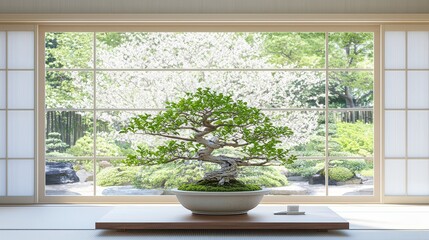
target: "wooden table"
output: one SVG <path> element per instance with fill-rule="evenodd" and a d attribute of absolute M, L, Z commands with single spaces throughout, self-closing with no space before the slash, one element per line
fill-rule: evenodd
<path fill-rule="evenodd" d="M 179 205 L 168 205 L 164 206 L 156 205 L 148 205 L 144 206 L 120 206 L 116 207 L 101 218 L 96 223 L 96 229 L 134 230 L 139 229 L 218 229 L 226 230 L 237 229 L 265 229 L 306 230 L 325 231 L 330 230 L 349 229 L 349 223 L 333 211 L 327 207 L 304 206 L 300 206 L 300 210 L 306 212 L 306 215 L 274 215 L 274 212 L 285 211 L 287 206 L 261 205 L 254 209 L 243 215 L 223 216 L 217 216 L 199 215 L 193 214 L 188 210 Z"/>

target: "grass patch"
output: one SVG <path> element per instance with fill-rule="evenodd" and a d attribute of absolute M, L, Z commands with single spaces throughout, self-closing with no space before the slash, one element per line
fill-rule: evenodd
<path fill-rule="evenodd" d="M 178 190 L 189 191 L 195 191 L 216 192 L 228 192 L 249 191 L 253 191 L 262 190 L 260 189 L 262 188 L 257 185 L 251 184 L 244 184 L 244 183 L 240 181 L 235 180 L 230 182 L 223 185 L 218 185 L 218 181 L 201 181 L 196 183 L 186 184 L 181 185 L 178 189 Z"/>

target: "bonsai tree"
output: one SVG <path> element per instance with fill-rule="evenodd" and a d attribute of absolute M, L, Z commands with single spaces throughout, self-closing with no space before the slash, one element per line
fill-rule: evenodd
<path fill-rule="evenodd" d="M 136 133 L 162 137 L 168 139 L 161 145 L 154 148 L 138 147 L 135 155 L 128 155 L 127 163 L 131 165 L 155 165 L 178 161 L 191 160 L 214 163 L 220 165 L 219 169 L 205 174 L 201 182 L 208 183 L 215 183 L 219 185 L 236 182 L 238 167 L 247 166 L 260 166 L 284 164 L 290 164 L 296 157 L 289 154 L 289 150 L 277 147 L 281 138 L 290 136 L 294 133 L 286 126 L 275 126 L 269 118 L 257 108 L 248 106 L 246 102 L 239 100 L 234 101 L 231 96 L 215 92 L 209 89 L 199 89 L 194 93 L 188 93 L 182 98 L 175 102 L 166 102 L 166 110 L 156 115 L 144 114 L 131 118 L 129 124 L 120 132 L 125 133 Z M 239 154 L 222 154 L 224 148 L 235 150 Z"/>

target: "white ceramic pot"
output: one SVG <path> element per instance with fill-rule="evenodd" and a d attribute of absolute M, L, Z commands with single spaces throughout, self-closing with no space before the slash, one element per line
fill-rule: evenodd
<path fill-rule="evenodd" d="M 258 205 L 265 194 L 269 193 L 269 189 L 262 189 L 264 190 L 252 191 L 226 192 L 215 192 L 193 191 L 188 191 L 174 190 L 172 191 L 177 197 L 180 203 L 186 208 L 192 211 L 192 213 L 210 215 L 231 215 L 244 214 Z"/>

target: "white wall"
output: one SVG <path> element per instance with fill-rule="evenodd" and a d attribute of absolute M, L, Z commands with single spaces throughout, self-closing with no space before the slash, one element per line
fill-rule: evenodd
<path fill-rule="evenodd" d="M 0 0 L 0 13 L 429 13 L 429 0 Z"/>

